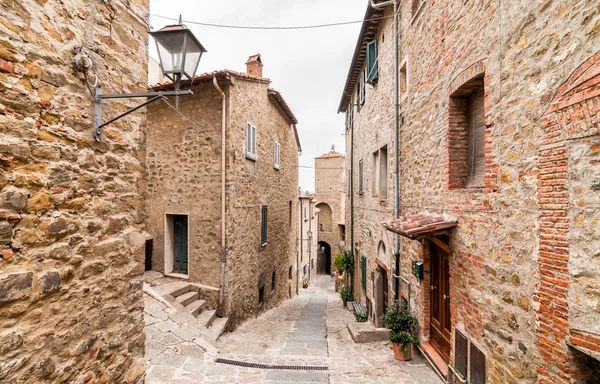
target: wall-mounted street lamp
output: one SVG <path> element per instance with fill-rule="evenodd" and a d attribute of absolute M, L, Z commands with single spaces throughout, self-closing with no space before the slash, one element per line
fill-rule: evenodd
<path fill-rule="evenodd" d="M 179 95 L 193 95 L 191 90 L 181 90 L 181 83 L 184 78 L 192 82 L 201 58 L 206 50 L 189 29 L 182 24 L 180 16 L 179 24 L 167 26 L 157 31 L 149 33 L 156 41 L 160 64 L 163 75 L 173 81 L 174 91 L 168 91 L 118 94 L 102 94 L 101 85 L 95 83 L 94 88 L 95 109 L 94 126 L 94 136 L 96 141 L 100 141 L 103 128 L 115 121 L 159 99 L 168 96 L 175 96 L 175 107 L 178 108 Z M 102 100 L 106 99 L 127 98 L 144 98 L 150 99 L 113 118 L 102 124 Z M 80 52 L 75 58 L 76 67 L 85 73 L 91 68 L 92 64 L 90 59 Z"/>

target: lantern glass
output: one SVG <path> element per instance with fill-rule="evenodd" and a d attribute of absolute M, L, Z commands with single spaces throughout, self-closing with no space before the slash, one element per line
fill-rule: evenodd
<path fill-rule="evenodd" d="M 173 25 L 162 28 L 160 31 L 150 33 L 155 39 L 162 71 L 164 75 L 174 81 L 185 77 L 191 81 L 197 69 L 202 53 L 206 51 L 199 41 L 195 37 L 189 29 L 182 25 Z"/>

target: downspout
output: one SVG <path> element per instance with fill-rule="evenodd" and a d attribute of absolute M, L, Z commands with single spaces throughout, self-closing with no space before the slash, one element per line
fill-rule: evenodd
<path fill-rule="evenodd" d="M 226 241 L 226 225 L 225 221 L 226 209 L 226 134 L 226 95 L 218 85 L 216 77 L 213 77 L 213 84 L 221 96 L 222 101 L 221 105 L 222 109 L 222 121 L 221 144 L 221 246 L 222 244 L 221 253 L 221 269 L 220 280 L 219 303 L 219 307 L 223 309 L 224 293 L 224 287 L 225 267 L 227 258 Z"/>
<path fill-rule="evenodd" d="M 395 72 L 394 101 L 394 127 L 395 165 L 394 169 L 395 189 L 395 207 L 394 218 L 397 220 L 400 216 L 400 193 L 399 170 L 400 153 L 399 152 L 400 145 L 399 144 L 399 52 L 398 13 L 398 0 L 391 0 L 380 3 L 375 3 L 375 0 L 370 0 L 371 6 L 376 9 L 385 7 L 393 4 L 394 30 L 394 64 Z M 395 273 L 394 277 L 396 281 L 394 292 L 396 300 L 399 300 L 401 276 L 400 260 L 400 236 L 395 233 L 395 246 L 394 250 L 395 262 Z"/>
<path fill-rule="evenodd" d="M 300 199 L 301 204 L 300 205 L 300 242 L 299 246 L 300 250 L 300 258 L 297 257 L 297 282 L 296 293 L 299 294 L 299 287 L 300 267 L 300 260 L 302 260 L 303 252 L 303 223 L 304 219 L 303 214 L 304 210 L 303 201 L 304 200 Z"/>
<path fill-rule="evenodd" d="M 395 149 L 395 168 L 394 172 L 395 178 L 395 220 L 399 219 L 400 215 L 400 192 L 399 165 L 401 153 L 400 154 L 399 115 L 399 50 L 398 1 L 394 0 L 394 34 L 395 80 L 395 105 L 394 110 L 395 114 L 394 119 Z M 400 297 L 401 271 L 400 265 L 401 261 L 401 248 L 400 235 L 395 233 L 395 277 L 396 281 L 395 288 L 395 296 L 397 301 Z M 410 302 L 407 307 L 410 309 Z"/>

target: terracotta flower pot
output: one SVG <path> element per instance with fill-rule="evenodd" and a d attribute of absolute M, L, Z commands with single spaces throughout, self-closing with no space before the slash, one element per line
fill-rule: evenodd
<path fill-rule="evenodd" d="M 347 308 L 347 301 L 345 300 L 343 300 L 343 307 L 346 308 Z"/>
<path fill-rule="evenodd" d="M 408 347 L 408 351 L 406 354 L 403 352 L 403 348 L 399 344 L 392 342 L 392 346 L 394 354 L 395 359 L 401 361 L 406 361 L 411 360 L 412 344 L 411 342 Z"/>

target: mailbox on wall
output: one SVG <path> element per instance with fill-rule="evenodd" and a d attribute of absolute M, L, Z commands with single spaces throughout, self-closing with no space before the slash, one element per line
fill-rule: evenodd
<path fill-rule="evenodd" d="M 413 274 L 420 280 L 424 279 L 423 278 L 423 262 L 421 261 L 415 261 L 413 264 Z"/>

